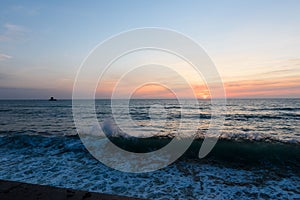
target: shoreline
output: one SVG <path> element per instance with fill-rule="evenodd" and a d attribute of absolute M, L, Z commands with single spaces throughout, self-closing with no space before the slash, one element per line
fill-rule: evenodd
<path fill-rule="evenodd" d="M 61 188 L 52 186 L 33 184 L 21 182 L 12 181 L 4 180 L 0 180 L 0 200 L 14 200 L 18 199 L 27 200 L 32 200 L 36 199 L 43 200 L 58 199 L 56 200 L 69 199 L 85 199 L 94 200 L 98 199 L 105 200 L 143 200 L 138 198 L 122 196 L 93 192 L 65 188 Z"/>

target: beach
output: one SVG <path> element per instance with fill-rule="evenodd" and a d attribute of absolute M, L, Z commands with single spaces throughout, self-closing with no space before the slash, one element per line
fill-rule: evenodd
<path fill-rule="evenodd" d="M 138 200 L 138 198 L 132 198 L 114 195 L 104 194 L 92 192 L 82 191 L 78 190 L 53 187 L 43 185 L 31 184 L 19 182 L 0 180 L 0 199 L 5 200 L 15 200 L 19 199 L 28 200 L 38 199 L 43 200 L 60 200 L 67 199 L 74 200 L 79 199 L 83 200 L 85 199 L 94 200 L 98 199 L 105 200 Z"/>

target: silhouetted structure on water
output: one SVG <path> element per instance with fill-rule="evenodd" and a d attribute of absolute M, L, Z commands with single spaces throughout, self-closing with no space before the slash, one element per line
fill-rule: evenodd
<path fill-rule="evenodd" d="M 49 101 L 56 101 L 58 100 L 53 97 L 50 97 Z"/>

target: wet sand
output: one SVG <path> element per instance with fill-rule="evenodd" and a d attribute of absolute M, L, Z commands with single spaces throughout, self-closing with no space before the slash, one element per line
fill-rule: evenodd
<path fill-rule="evenodd" d="M 98 193 L 85 191 L 54 187 L 41 185 L 24 183 L 4 180 L 0 180 L 0 199 L 3 200 L 32 200 L 38 199 L 41 200 L 61 200 L 65 199 L 76 200 L 130 200 L 138 200 L 138 198 L 127 197 L 107 194 Z"/>

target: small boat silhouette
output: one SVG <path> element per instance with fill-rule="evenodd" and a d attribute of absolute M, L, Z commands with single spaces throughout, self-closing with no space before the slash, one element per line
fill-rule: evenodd
<path fill-rule="evenodd" d="M 53 97 L 50 97 L 49 101 L 56 101 L 58 100 Z"/>

